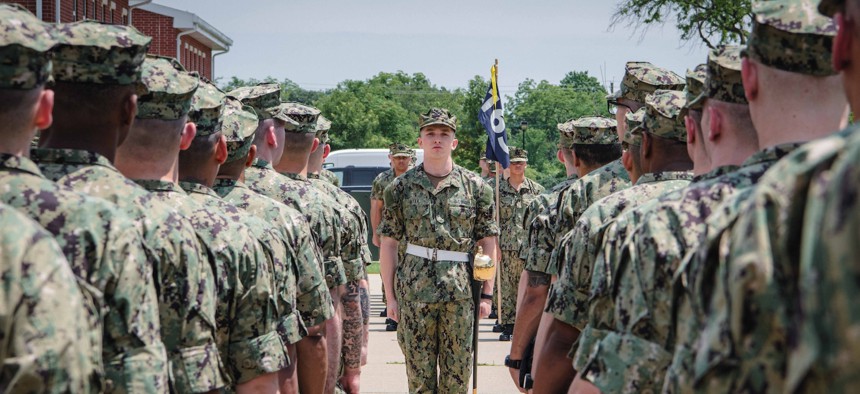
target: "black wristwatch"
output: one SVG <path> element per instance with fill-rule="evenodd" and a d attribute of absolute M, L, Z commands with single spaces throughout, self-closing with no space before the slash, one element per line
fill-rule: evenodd
<path fill-rule="evenodd" d="M 507 367 L 515 369 L 520 369 L 522 361 L 522 360 L 511 360 L 509 355 L 505 357 L 504 364 Z"/>
<path fill-rule="evenodd" d="M 491 294 L 486 294 L 482 293 L 480 296 L 481 299 L 484 300 L 493 300 L 493 295 Z"/>

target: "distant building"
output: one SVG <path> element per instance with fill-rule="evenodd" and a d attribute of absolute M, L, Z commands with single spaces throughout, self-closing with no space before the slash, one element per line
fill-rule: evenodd
<path fill-rule="evenodd" d="M 215 56 L 228 52 L 233 43 L 231 39 L 194 13 L 183 11 L 154 3 L 150 0 L 0 0 L 0 3 L 16 3 L 21 4 L 42 20 L 47 22 L 64 23 L 88 19 L 111 24 L 130 24 L 153 39 L 149 53 L 177 58 L 184 67 L 190 71 L 196 71 L 210 80 L 214 79 Z"/>

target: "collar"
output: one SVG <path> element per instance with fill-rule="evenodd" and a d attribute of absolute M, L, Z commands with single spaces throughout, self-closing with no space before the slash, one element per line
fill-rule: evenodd
<path fill-rule="evenodd" d="M 793 143 L 789 143 L 781 144 L 758 151 L 748 158 L 741 166 L 745 167 L 765 163 L 778 161 L 778 160 L 792 152 L 804 144 L 795 142 Z"/>
<path fill-rule="evenodd" d="M 691 172 L 687 171 L 664 171 L 666 172 L 650 173 L 644 174 L 637 180 L 636 185 L 646 184 L 650 183 L 674 180 L 691 180 L 693 177 Z"/>
<path fill-rule="evenodd" d="M 217 193 L 211 188 L 199 183 L 193 182 L 180 181 L 179 185 L 186 193 L 191 194 L 199 194 L 206 195 L 212 197 L 218 197 Z"/>
<path fill-rule="evenodd" d="M 692 182 L 700 182 L 709 180 L 714 179 L 727 174 L 737 171 L 741 167 L 734 165 L 727 165 L 718 167 L 705 174 L 693 177 Z"/>
<path fill-rule="evenodd" d="M 457 187 L 457 184 L 451 180 L 455 178 L 459 178 L 460 174 L 460 167 L 455 164 L 451 172 L 441 181 L 437 187 L 434 187 L 428 176 L 423 163 L 416 167 L 415 168 L 415 173 L 417 177 L 418 184 L 428 191 L 432 193 L 443 190 L 448 187 Z"/>
<path fill-rule="evenodd" d="M 31 150 L 31 156 L 32 160 L 38 163 L 64 164 L 87 165 L 94 165 L 106 167 L 116 171 L 118 171 L 110 161 L 105 157 L 99 154 L 85 150 L 67 149 L 51 149 L 37 148 Z"/>
<path fill-rule="evenodd" d="M 0 169 L 9 169 L 27 173 L 35 176 L 43 177 L 43 175 L 36 164 L 31 160 L 25 157 L 4 153 L 0 153 Z"/>
<path fill-rule="evenodd" d="M 253 167 L 264 168 L 273 169 L 273 168 L 272 164 L 267 161 L 262 159 L 257 158 L 253 161 L 252 165 Z"/>
<path fill-rule="evenodd" d="M 279 173 L 291 179 L 299 181 L 308 181 L 308 177 L 304 176 L 300 174 L 292 173 Z"/>
<path fill-rule="evenodd" d="M 160 180 L 134 180 L 134 182 L 151 192 L 159 191 L 160 192 L 173 192 L 185 194 L 184 190 L 177 184 L 173 182 L 166 181 Z"/>

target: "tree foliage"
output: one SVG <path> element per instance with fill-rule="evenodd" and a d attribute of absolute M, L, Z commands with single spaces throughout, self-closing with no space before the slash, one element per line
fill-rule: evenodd
<path fill-rule="evenodd" d="M 433 85 L 424 74 L 390 73 L 382 72 L 366 80 L 347 80 L 326 91 L 311 91 L 303 89 L 289 79 L 279 81 L 270 77 L 260 80 L 244 80 L 234 77 L 219 86 L 226 91 L 263 82 L 278 82 L 283 86 L 282 99 L 313 105 L 332 121 L 331 143 L 333 150 L 349 148 L 383 148 L 394 142 L 403 142 L 417 148 L 419 116 L 433 106 L 447 108 L 458 117 L 457 138 L 460 144 L 454 153 L 454 160 L 460 165 L 473 170 L 479 169 L 477 163 L 486 146 L 486 134 L 478 119 L 478 112 L 488 87 L 488 80 L 476 75 L 465 88 L 451 90 Z M 510 145 L 522 146 L 522 121 L 527 123 L 525 148 L 529 150 L 530 164 L 528 175 L 547 186 L 564 177 L 564 169 L 555 158 L 558 136 L 556 125 L 570 119 L 588 115 L 607 115 L 605 101 L 605 88 L 586 72 L 569 72 L 558 86 L 545 81 L 537 82 L 529 79 L 523 82 L 513 97 L 507 97 L 506 118 Z"/>
<path fill-rule="evenodd" d="M 651 25 L 664 23 L 674 17 L 676 27 L 682 32 L 682 40 L 689 42 L 700 41 L 710 48 L 727 43 L 745 43 L 748 37 L 750 24 L 752 20 L 751 0 L 622 0 L 618 6 L 613 17 L 613 25 L 632 23 L 639 28 L 646 29 Z"/>

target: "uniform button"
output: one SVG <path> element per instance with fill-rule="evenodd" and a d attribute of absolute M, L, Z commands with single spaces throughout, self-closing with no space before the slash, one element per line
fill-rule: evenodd
<path fill-rule="evenodd" d="M 437 216 L 437 221 L 440 223 L 444 223 L 444 218 L 440 216 Z"/>
<path fill-rule="evenodd" d="M 325 277 L 326 281 L 332 281 L 333 279 L 333 275 L 329 274 L 328 273 Z"/>
<path fill-rule="evenodd" d="M 318 317 L 320 312 L 318 312 L 320 311 L 316 309 L 312 311 L 312 316 L 314 317 Z"/>

